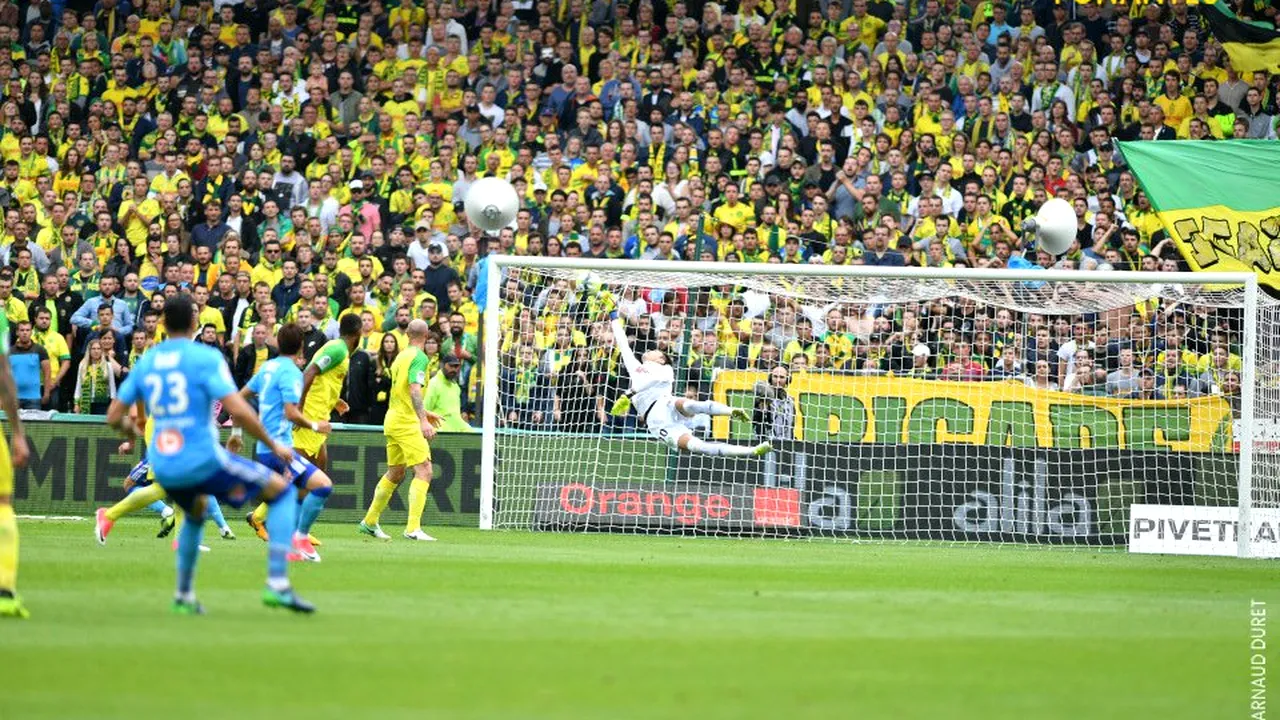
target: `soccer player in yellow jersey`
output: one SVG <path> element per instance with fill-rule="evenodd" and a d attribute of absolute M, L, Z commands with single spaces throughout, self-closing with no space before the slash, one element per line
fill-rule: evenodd
<path fill-rule="evenodd" d="M 349 366 L 349 356 L 357 348 L 362 332 L 362 321 L 359 315 L 346 315 L 339 321 L 339 338 L 328 342 L 318 350 L 305 370 L 300 406 L 307 420 L 315 422 L 328 422 L 335 409 L 341 416 L 347 412 L 347 404 L 339 397 Z M 293 448 L 323 472 L 328 472 L 326 444 L 328 435 L 302 425 L 293 430 Z M 265 542 L 267 504 L 262 502 L 245 520 Z M 311 544 L 318 544 L 315 538 L 310 537 Z"/>
<path fill-rule="evenodd" d="M 427 441 L 435 435 L 437 426 L 445 422 L 443 417 L 426 409 L 423 390 L 427 384 L 428 357 L 423 350 L 430 329 L 425 321 L 416 318 L 407 327 L 408 347 L 400 352 L 391 366 L 392 386 L 384 427 L 387 444 L 388 470 L 379 481 L 372 501 L 365 517 L 358 527 L 360 533 L 383 539 L 390 539 L 379 527 L 380 516 L 404 478 L 408 467 L 414 473 L 409 492 L 409 511 L 404 537 L 416 541 L 435 541 L 421 529 L 421 517 L 425 507 L 432 474 L 431 451 Z M 451 356 L 445 363 L 458 363 L 457 359 Z"/>
<path fill-rule="evenodd" d="M 18 410 L 16 390 L 8 359 L 9 349 L 9 329 L 7 319 L 0 315 L 0 406 L 6 415 L 12 436 L 12 450 L 0 434 L 0 617 L 28 618 L 29 614 L 16 594 L 16 580 L 18 564 L 18 533 L 15 514 L 11 502 L 13 491 L 14 467 L 22 467 L 26 464 L 29 453 L 27 442 Z"/>

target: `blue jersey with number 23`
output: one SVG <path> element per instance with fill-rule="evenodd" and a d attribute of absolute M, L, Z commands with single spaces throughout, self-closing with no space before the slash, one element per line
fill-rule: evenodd
<path fill-rule="evenodd" d="M 147 456 L 161 485 L 168 487 L 195 486 L 222 468 L 227 451 L 221 446 L 213 410 L 214 402 L 237 391 L 222 354 L 210 347 L 183 338 L 166 340 L 143 354 L 118 391 L 118 400 L 130 405 L 142 399 L 154 424 L 153 440 L 147 449 Z"/>

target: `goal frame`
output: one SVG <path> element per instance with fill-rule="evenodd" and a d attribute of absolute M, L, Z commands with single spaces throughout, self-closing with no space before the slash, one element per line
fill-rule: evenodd
<path fill-rule="evenodd" d="M 1259 289 L 1257 274 L 1242 272 L 1197 272 L 1157 273 L 1130 271 L 1093 271 L 1042 269 L 934 268 L 758 263 L 728 263 L 674 260 L 677 272 L 695 274 L 791 277 L 799 276 L 874 279 L 1076 282 L 1128 284 L 1179 284 L 1240 286 L 1243 291 L 1243 320 L 1241 387 L 1241 419 L 1236 429 L 1239 444 L 1238 511 L 1237 557 L 1251 557 L 1249 528 L 1252 509 L 1254 435 Z M 494 529 L 499 363 L 488 361 L 500 352 L 501 333 L 499 308 L 502 271 L 506 268 L 558 270 L 650 272 L 671 273 L 674 261 L 653 261 L 622 259 L 560 258 L 491 254 L 486 259 L 487 286 L 483 330 L 483 417 L 479 528 L 486 531 Z"/>

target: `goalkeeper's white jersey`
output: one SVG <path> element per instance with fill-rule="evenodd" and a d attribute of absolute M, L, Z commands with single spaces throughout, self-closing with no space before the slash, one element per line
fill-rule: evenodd
<path fill-rule="evenodd" d="M 674 372 L 671 366 L 653 362 L 642 362 L 630 373 L 633 404 L 641 418 L 646 417 L 651 407 L 657 402 L 673 395 Z"/>
<path fill-rule="evenodd" d="M 630 378 L 630 393 L 632 403 L 641 418 L 645 418 L 655 403 L 662 399 L 672 397 L 674 384 L 674 371 L 671 366 L 648 361 L 641 362 L 631 349 L 622 321 L 615 317 L 610 324 L 615 341 Z"/>

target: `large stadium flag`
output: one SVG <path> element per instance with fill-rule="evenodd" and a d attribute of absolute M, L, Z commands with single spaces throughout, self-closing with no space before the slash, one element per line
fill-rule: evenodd
<path fill-rule="evenodd" d="M 1199 141 L 1129 142 L 1119 143 L 1125 158 L 1158 215 L 1162 225 L 1192 269 L 1220 271 L 1256 271 L 1261 284 L 1280 291 L 1280 171 L 1280 141 L 1233 140 L 1216 142 Z"/>
<path fill-rule="evenodd" d="M 1260 71 L 1271 73 L 1280 72 L 1280 33 L 1275 28 L 1241 19 L 1232 12 L 1225 2 L 1200 5 L 1202 15 L 1207 20 L 1214 35 L 1222 44 L 1237 72 L 1244 74 Z"/>

